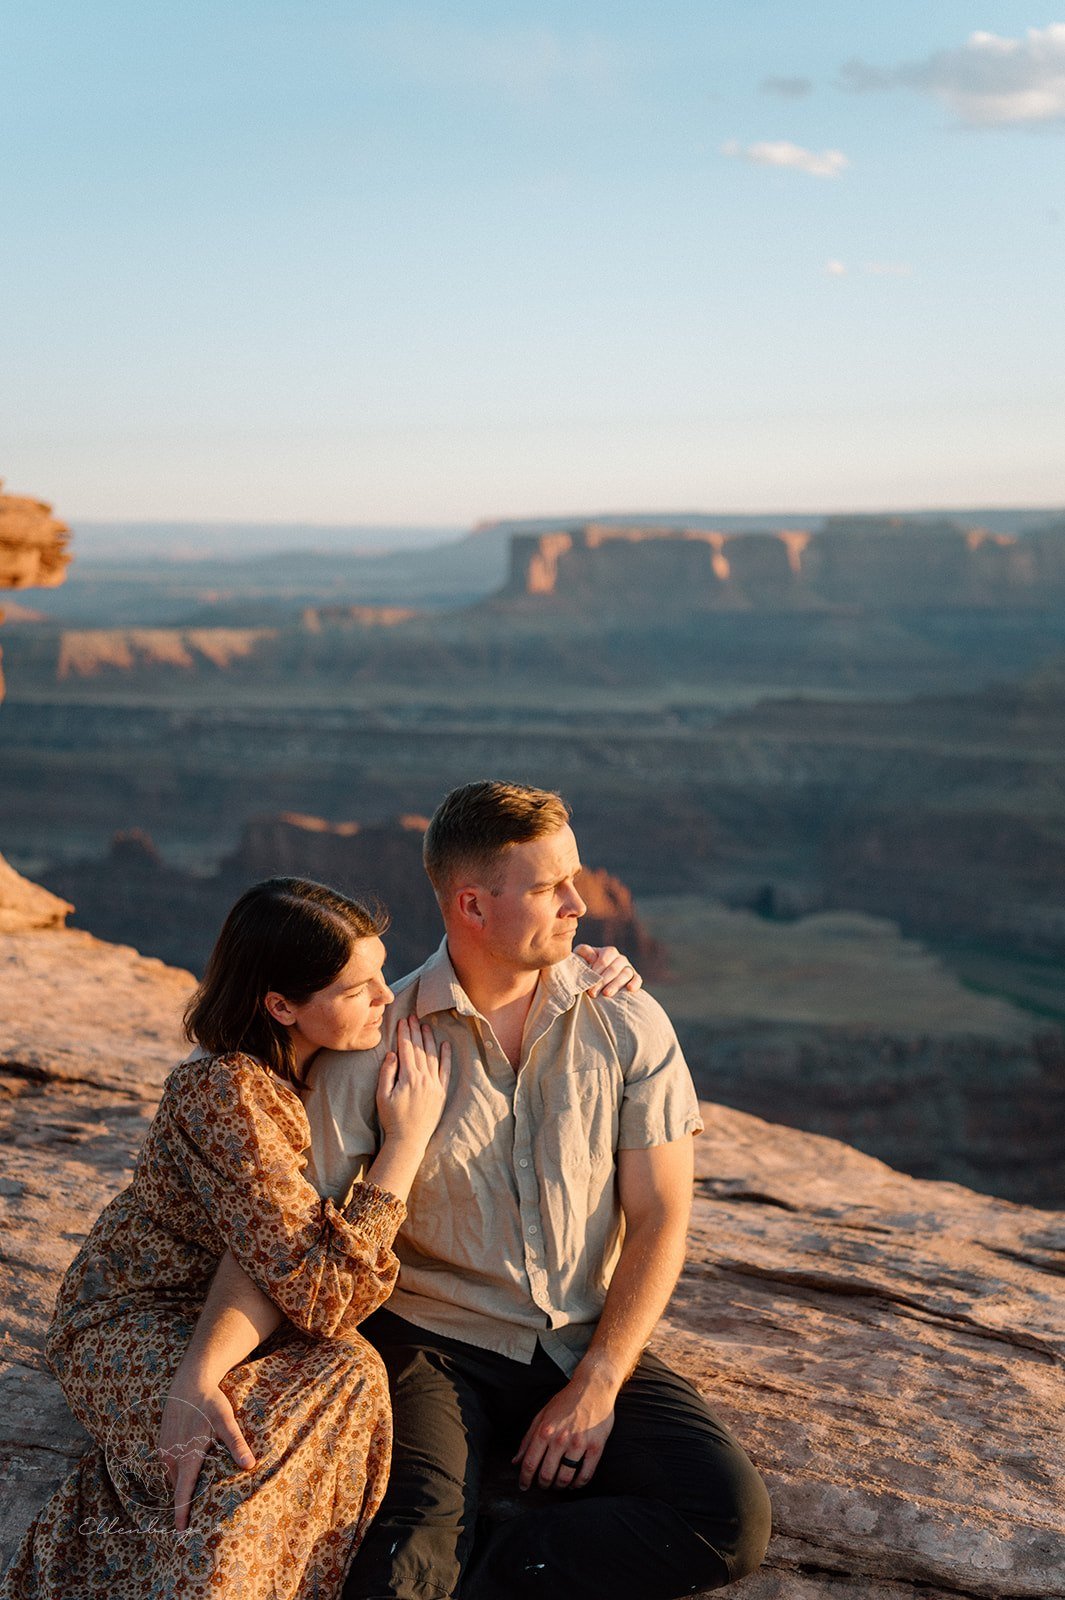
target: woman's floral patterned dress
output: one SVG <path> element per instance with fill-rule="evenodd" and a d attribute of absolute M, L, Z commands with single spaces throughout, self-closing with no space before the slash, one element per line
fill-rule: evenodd
<path fill-rule="evenodd" d="M 391 1437 L 387 1381 L 379 1359 L 355 1327 L 388 1297 L 399 1269 L 390 1245 L 405 1212 L 399 1200 L 370 1184 L 356 1185 L 344 1210 L 321 1198 L 302 1175 L 310 1135 L 300 1096 L 249 1056 L 228 1055 L 185 1062 L 170 1074 L 129 1187 L 104 1210 L 65 1277 L 48 1338 L 47 1355 L 74 1412 L 97 1443 L 32 1524 L 0 1588 L 0 1600 L 215 1600 L 336 1600 L 352 1555 L 381 1498 L 389 1469 Z M 288 1320 L 222 1383 L 258 1464 L 241 1473 L 220 1444 L 212 1445 L 200 1476 L 187 1533 L 176 1534 L 156 1447 L 164 1399 L 226 1247 Z"/>

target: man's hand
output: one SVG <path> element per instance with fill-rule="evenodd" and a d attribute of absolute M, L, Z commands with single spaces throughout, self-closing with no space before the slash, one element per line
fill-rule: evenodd
<path fill-rule="evenodd" d="M 614 1406 L 618 1388 L 601 1378 L 575 1376 L 533 1419 L 513 1460 L 514 1464 L 521 1463 L 519 1479 L 521 1490 L 528 1489 L 534 1481 L 542 1488 L 579 1488 L 591 1481 L 614 1423 Z M 579 1466 L 565 1466 L 564 1459 Z"/>
<path fill-rule="evenodd" d="M 598 947 L 582 944 L 574 947 L 574 952 L 595 970 L 600 981 L 587 991 L 592 997 L 611 998 L 623 989 L 634 993 L 643 987 L 643 980 L 630 961 L 613 946 Z"/>
<path fill-rule="evenodd" d="M 225 1445 L 238 1469 L 249 1470 L 256 1466 L 255 1458 L 241 1431 L 229 1400 L 219 1387 L 187 1390 L 171 1388 L 164 1410 L 157 1448 L 175 1501 L 175 1530 L 186 1530 L 202 1463 L 209 1448 L 216 1440 Z"/>

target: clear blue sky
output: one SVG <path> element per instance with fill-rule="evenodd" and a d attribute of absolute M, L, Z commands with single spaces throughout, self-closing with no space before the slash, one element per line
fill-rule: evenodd
<path fill-rule="evenodd" d="M 395 5 L 335 0 L 0 0 L 0 306 L 0 469 L 12 491 L 41 494 L 67 517 L 426 522 L 603 509 L 809 509 L 947 504 L 1065 503 L 1065 15 L 1005 2 L 702 0 Z"/>

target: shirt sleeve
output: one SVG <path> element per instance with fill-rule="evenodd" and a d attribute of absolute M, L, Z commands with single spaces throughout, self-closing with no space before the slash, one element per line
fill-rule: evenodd
<path fill-rule="evenodd" d="M 303 1097 L 311 1141 L 306 1177 L 320 1195 L 342 1203 L 354 1183 L 361 1180 L 381 1144 L 375 1097 L 382 1052 L 322 1052 L 313 1063 Z"/>
<path fill-rule="evenodd" d="M 623 1002 L 619 1015 L 618 1041 L 624 1079 L 623 1095 L 619 1115 L 618 1148 L 646 1148 L 675 1141 L 687 1135 L 700 1132 L 704 1127 L 692 1078 L 673 1028 L 663 1008 L 644 991 L 631 995 L 624 992 L 615 998 Z"/>
<path fill-rule="evenodd" d="M 359 1322 L 388 1299 L 399 1270 L 391 1245 L 406 1209 L 398 1199 L 372 1184 L 357 1183 L 343 1209 L 320 1196 L 304 1176 L 306 1123 L 300 1107 L 253 1060 L 224 1057 L 194 1064 L 169 1085 L 170 1152 L 189 1187 L 246 1273 L 296 1327 L 312 1335 L 333 1338 L 351 1334 Z"/>

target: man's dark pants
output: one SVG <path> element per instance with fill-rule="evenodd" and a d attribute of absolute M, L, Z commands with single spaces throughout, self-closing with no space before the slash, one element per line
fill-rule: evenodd
<path fill-rule="evenodd" d="M 582 1490 L 557 1490 L 508 1520 L 477 1528 L 479 1495 L 488 1451 L 501 1445 L 509 1462 L 533 1417 L 567 1380 L 541 1348 L 529 1364 L 428 1332 L 382 1310 L 360 1329 L 377 1346 L 388 1369 L 393 1398 L 395 1445 L 386 1499 L 351 1567 L 343 1600 L 472 1600 L 668 1600 L 725 1585 L 759 1566 L 770 1534 L 769 1496 L 752 1464 L 691 1385 L 654 1356 L 646 1353 L 617 1398 L 614 1425 L 593 1480 Z"/>

